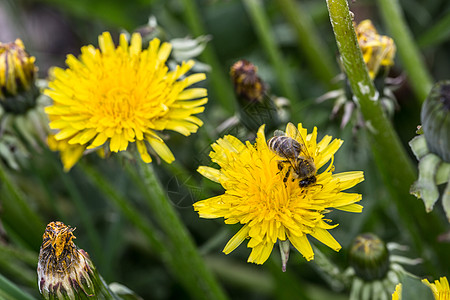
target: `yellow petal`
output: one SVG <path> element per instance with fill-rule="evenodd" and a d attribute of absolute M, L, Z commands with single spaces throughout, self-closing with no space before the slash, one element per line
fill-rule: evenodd
<path fill-rule="evenodd" d="M 341 207 L 336 207 L 336 209 L 343 211 L 351 212 L 356 213 L 361 213 L 363 208 L 363 206 L 358 204 L 349 204 L 351 205 L 339 206 Z"/>
<path fill-rule="evenodd" d="M 188 77 L 184 79 L 186 86 L 187 87 L 201 81 L 206 79 L 206 75 L 203 73 L 198 73 L 190 75 Z"/>
<path fill-rule="evenodd" d="M 207 95 L 207 90 L 204 88 L 190 88 L 192 89 L 187 89 L 182 92 L 178 95 L 177 100 L 188 100 L 193 99 L 206 97 Z"/>
<path fill-rule="evenodd" d="M 137 140 L 136 143 L 137 149 L 140 155 L 142 160 L 146 163 L 151 163 L 152 161 L 152 159 L 148 152 L 147 148 L 145 144 L 145 141 Z"/>
<path fill-rule="evenodd" d="M 234 250 L 248 237 L 249 227 L 250 226 L 244 225 L 228 242 L 223 250 L 224 254 L 228 254 Z"/>
<path fill-rule="evenodd" d="M 311 231 L 311 235 L 324 244 L 336 251 L 338 251 L 342 248 L 340 245 L 328 231 L 324 229 L 316 227 L 312 233 Z"/>
<path fill-rule="evenodd" d="M 197 170 L 200 174 L 209 179 L 212 181 L 219 183 L 222 181 L 223 181 L 227 178 L 220 172 L 221 171 L 214 168 L 205 166 L 200 166 Z"/>
<path fill-rule="evenodd" d="M 175 158 L 170 150 L 164 142 L 160 140 L 153 138 L 148 138 L 147 140 L 152 148 L 162 159 L 168 163 L 172 163 L 175 159 Z"/>
<path fill-rule="evenodd" d="M 345 172 L 334 174 L 333 173 L 333 178 L 339 179 L 340 183 L 339 186 L 341 190 L 345 190 L 352 187 L 361 182 L 364 181 L 364 175 L 362 171 L 353 171 L 351 172 Z"/>
<path fill-rule="evenodd" d="M 306 260 L 310 261 L 310 260 L 314 259 L 314 253 L 310 244 L 305 234 L 297 237 L 297 236 L 290 234 L 288 234 L 288 238 L 289 240 L 296 249 L 304 256 Z"/>

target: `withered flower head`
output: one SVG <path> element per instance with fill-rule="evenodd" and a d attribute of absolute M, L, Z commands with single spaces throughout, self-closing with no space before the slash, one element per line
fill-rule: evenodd
<path fill-rule="evenodd" d="M 75 229 L 65 225 L 64 223 L 57 221 L 48 224 L 43 235 L 43 242 L 40 249 L 39 260 L 37 269 L 39 289 L 45 299 L 78 299 L 81 297 L 93 297 L 93 299 L 106 299 L 103 297 L 110 295 L 108 290 L 104 285 L 87 253 L 83 250 L 78 248 L 73 241 L 75 237 L 73 233 Z"/>
<path fill-rule="evenodd" d="M 257 74 L 257 67 L 248 61 L 244 60 L 239 60 L 231 67 L 230 74 L 232 80 L 234 85 L 235 92 L 239 98 L 252 102 L 256 101 L 261 102 L 266 88 L 264 83 L 261 79 Z"/>
<path fill-rule="evenodd" d="M 382 66 L 387 69 L 394 64 L 394 60 L 396 49 L 393 39 L 387 36 L 380 36 L 370 20 L 364 20 L 358 24 L 355 28 L 356 33 L 359 45 L 363 54 L 363 58 L 366 64 L 371 78 L 374 79 Z"/>

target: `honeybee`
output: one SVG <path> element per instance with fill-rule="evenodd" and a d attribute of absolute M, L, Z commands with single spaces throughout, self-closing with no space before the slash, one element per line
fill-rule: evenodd
<path fill-rule="evenodd" d="M 286 182 L 292 170 L 293 180 L 298 179 L 300 187 L 306 187 L 316 183 L 316 178 L 315 174 L 317 170 L 313 159 L 309 153 L 305 143 L 301 135 L 293 123 L 288 123 L 287 127 L 287 131 L 292 138 L 288 136 L 282 130 L 276 130 L 273 137 L 268 140 L 268 148 L 283 159 L 278 160 L 278 167 L 281 172 L 287 166 L 288 170 L 284 179 L 284 182 Z"/>

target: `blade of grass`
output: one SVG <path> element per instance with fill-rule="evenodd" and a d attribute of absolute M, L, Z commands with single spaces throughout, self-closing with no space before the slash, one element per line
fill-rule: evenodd
<path fill-rule="evenodd" d="M 288 67 L 280 51 L 275 42 L 275 38 L 271 30 L 271 27 L 268 19 L 264 11 L 264 6 L 260 0 L 243 0 L 255 29 L 264 49 L 269 58 L 271 64 L 274 68 L 276 75 L 278 79 L 278 83 L 283 94 L 292 101 L 299 101 L 300 97 L 293 85 L 293 81 Z"/>
<path fill-rule="evenodd" d="M 220 62 L 216 54 L 211 45 L 208 45 L 204 50 L 200 57 L 206 64 L 210 65 L 213 71 L 208 74 L 214 90 L 214 95 L 220 103 L 223 108 L 229 113 L 234 112 L 234 103 L 236 103 L 235 97 L 231 83 L 223 70 L 222 70 Z M 184 18 L 191 31 L 194 36 L 199 36 L 207 34 L 207 32 L 202 23 L 202 14 L 198 11 L 198 7 L 193 0 L 183 0 L 184 10 Z"/>
<path fill-rule="evenodd" d="M 37 285 L 37 275 L 35 267 L 33 269 L 27 266 L 19 260 L 15 259 L 10 256 L 6 254 L 0 254 L 0 269 L 3 274 L 6 274 L 12 278 L 13 278 L 19 283 L 23 285 L 34 289 Z"/>
<path fill-rule="evenodd" d="M 391 33 L 397 47 L 400 58 L 409 78 L 411 82 L 411 85 L 420 103 L 423 103 L 431 89 L 433 80 L 426 67 L 423 59 L 418 48 L 415 43 L 411 33 L 407 25 L 398 0 L 378 0 L 379 7 L 383 18 Z"/>
<path fill-rule="evenodd" d="M 329 88 L 333 88 L 332 80 L 338 73 L 336 66 L 336 61 L 331 57 L 327 48 L 322 41 L 308 12 L 303 9 L 302 4 L 298 1 L 294 2 L 293 0 L 279 0 L 277 2 L 282 12 L 287 20 L 297 33 L 297 41 L 298 45 L 315 75 L 318 78 Z"/>
<path fill-rule="evenodd" d="M 32 268 L 37 267 L 38 255 L 36 252 L 21 248 L 16 247 L 11 245 L 7 245 L 0 243 L 0 253 L 9 257 L 15 259 L 19 259 L 28 265 L 34 267 Z"/>
<path fill-rule="evenodd" d="M 436 22 L 434 26 L 427 30 L 424 34 L 419 37 L 418 41 L 418 45 L 423 48 L 437 45 L 449 39 L 450 37 L 450 11 L 443 18 Z"/>
<path fill-rule="evenodd" d="M 1 274 L 0 275 L 0 299 L 9 300 L 9 299 L 14 300 L 34 300 L 37 299 L 28 294 L 22 291 L 13 283 L 6 278 Z"/>
<path fill-rule="evenodd" d="M 34 249 L 40 246 L 41 242 L 41 235 L 45 227 L 42 221 L 35 211 L 33 211 L 22 194 L 19 191 L 16 185 L 6 172 L 2 162 L 0 164 L 0 184 L 2 211 L 1 218 L 3 223 L 7 223 L 9 227 L 22 237 L 30 249 Z"/>

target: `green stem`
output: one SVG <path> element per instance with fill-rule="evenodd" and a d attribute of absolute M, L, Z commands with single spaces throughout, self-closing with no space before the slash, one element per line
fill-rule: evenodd
<path fill-rule="evenodd" d="M 236 103 L 235 97 L 231 83 L 221 67 L 220 62 L 210 43 L 204 50 L 200 57 L 206 64 L 210 65 L 213 71 L 208 74 L 208 77 L 211 81 L 215 93 L 214 94 L 215 98 L 219 101 L 221 105 L 228 113 L 232 113 L 234 110 L 234 103 Z M 194 36 L 199 36 L 207 34 L 207 33 L 201 21 L 203 15 L 199 12 L 194 0 L 183 0 L 185 20 Z"/>
<path fill-rule="evenodd" d="M 398 0 L 378 0 L 379 5 L 384 21 L 387 25 L 397 46 L 400 58 L 411 82 L 411 85 L 418 99 L 422 103 L 426 98 L 431 89 L 433 80 L 427 69 L 419 51 L 419 50 L 414 42 L 412 35 L 407 25 L 400 7 Z"/>
<path fill-rule="evenodd" d="M 141 182 L 145 185 L 143 192 L 145 193 L 147 205 L 159 224 L 166 234 L 169 241 L 167 245 L 172 253 L 172 258 L 176 261 L 179 268 L 177 271 L 184 277 L 186 285 L 189 289 L 195 299 L 227 299 L 222 289 L 206 266 L 195 245 L 190 235 L 171 203 L 156 176 L 151 164 L 147 164 L 138 159 L 139 163 L 139 171 L 141 178 Z"/>
<path fill-rule="evenodd" d="M 195 200 L 205 199 L 208 198 L 208 193 L 204 189 L 197 188 L 201 185 L 195 179 L 193 175 L 181 164 L 177 160 L 170 164 L 164 164 L 163 167 L 173 175 L 176 179 L 179 184 L 184 186 L 183 188 L 190 191 L 193 196 L 195 196 Z"/>
<path fill-rule="evenodd" d="M 436 244 L 436 232 L 444 230 L 442 224 L 435 214 L 426 215 L 422 204 L 409 194 L 409 190 L 416 177 L 416 172 L 413 165 L 388 119 L 383 112 L 378 98 L 378 94 L 370 78 L 359 47 L 348 7 L 347 0 L 327 0 L 328 8 L 331 22 L 344 67 L 350 83 L 355 99 L 359 105 L 366 122 L 368 128 L 367 132 L 369 136 L 373 155 L 386 186 L 397 206 L 399 215 L 405 226 L 411 234 L 416 249 L 422 254 L 426 244 L 432 245 L 435 251 L 445 256 L 445 246 Z"/>
<path fill-rule="evenodd" d="M 259 38 L 268 56 L 270 61 L 274 68 L 281 89 L 283 94 L 292 101 L 299 101 L 300 99 L 299 95 L 292 85 L 292 77 L 279 49 L 275 43 L 275 38 L 272 33 L 269 21 L 264 11 L 264 7 L 260 0 L 243 0 Z"/>
<path fill-rule="evenodd" d="M 298 45 L 315 75 L 327 86 L 331 88 L 332 84 L 331 81 L 338 73 L 336 66 L 336 61 L 331 57 L 327 48 L 320 37 L 308 12 L 303 9 L 301 4 L 299 1 L 295 2 L 292 0 L 279 0 L 277 2 L 280 7 L 282 12 L 297 34 L 297 41 Z"/>
<path fill-rule="evenodd" d="M 8 260 L 15 259 L 17 259 L 21 261 L 34 268 L 36 267 L 38 258 L 38 253 L 23 248 L 19 248 L 13 245 L 0 243 L 0 255 L 7 257 Z"/>
<path fill-rule="evenodd" d="M 1 274 L 0 275 L 0 299 L 2 299 L 9 300 L 7 299 L 16 300 L 34 300 L 37 299 L 28 294 L 22 291 L 14 284 L 6 278 Z"/>

